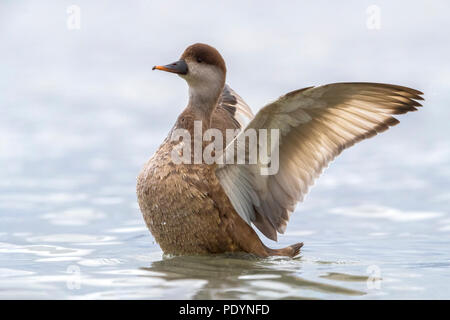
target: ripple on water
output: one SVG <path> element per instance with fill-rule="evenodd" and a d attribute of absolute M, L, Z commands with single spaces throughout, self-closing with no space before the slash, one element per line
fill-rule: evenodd
<path fill-rule="evenodd" d="M 124 202 L 124 199 L 121 197 L 114 197 L 110 196 L 112 197 L 98 197 L 91 200 L 92 203 L 96 205 L 116 205 L 120 204 Z"/>
<path fill-rule="evenodd" d="M 79 226 L 86 225 L 93 221 L 102 219 L 106 216 L 104 213 L 94 209 L 90 208 L 75 208 L 64 210 L 60 212 L 50 213 L 45 214 L 41 216 L 44 219 L 49 220 L 52 224 L 56 225 L 73 226 Z"/>
<path fill-rule="evenodd" d="M 440 231 L 445 231 L 443 232 L 450 231 L 450 219 L 443 219 L 439 221 L 440 227 L 437 229 Z"/>
<path fill-rule="evenodd" d="M 312 235 L 316 233 L 316 231 L 312 230 L 297 230 L 293 231 L 289 231 L 284 234 L 284 236 L 292 236 L 299 237 Z"/>
<path fill-rule="evenodd" d="M 70 233 L 65 234 L 49 234 L 37 236 L 32 236 L 25 239 L 29 242 L 36 243 L 76 243 L 86 245 L 97 245 L 100 243 L 110 242 L 117 239 L 112 236 L 98 235 L 78 234 Z"/>
<path fill-rule="evenodd" d="M 361 206 L 335 208 L 330 211 L 331 213 L 341 215 L 353 217 L 366 218 L 375 218 L 386 219 L 397 222 L 405 222 L 418 221 L 432 219 L 439 217 L 444 214 L 439 212 L 425 211 L 404 211 L 397 209 L 382 206 L 374 205 L 363 205 Z"/>
<path fill-rule="evenodd" d="M 35 272 L 25 270 L 21 270 L 4 268 L 0 268 L 0 278 L 5 278 L 21 276 L 29 276 L 35 274 Z"/>
<path fill-rule="evenodd" d="M 29 193 L 24 192 L 20 193 L 9 193 L 4 195 L 0 195 L 0 203 L 2 207 L 9 203 L 11 204 L 16 203 L 27 203 L 35 205 L 50 204 L 65 204 L 71 202 L 78 202 L 87 199 L 87 195 L 83 193 L 64 193 L 60 192 L 40 193 Z"/>
<path fill-rule="evenodd" d="M 82 259 L 78 261 L 78 264 L 83 266 L 92 267 L 109 266 L 113 266 L 118 265 L 123 263 L 123 259 L 111 258 L 95 258 L 91 259 Z"/>
<path fill-rule="evenodd" d="M 88 255 L 93 252 L 93 250 L 87 249 L 80 249 L 49 245 L 18 245 L 7 243 L 0 243 L 0 253 L 16 253 L 33 254 L 38 256 L 49 257 L 76 257 Z"/>
<path fill-rule="evenodd" d="M 108 232 L 113 233 L 132 233 L 143 232 L 147 232 L 148 230 L 145 226 L 139 225 L 141 226 L 128 227 L 120 228 L 116 228 L 108 230 Z"/>

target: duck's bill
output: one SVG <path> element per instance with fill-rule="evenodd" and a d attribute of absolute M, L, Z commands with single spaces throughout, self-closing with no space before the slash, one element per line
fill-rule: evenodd
<path fill-rule="evenodd" d="M 180 74 L 187 74 L 188 70 L 188 68 L 186 63 L 184 60 L 180 60 L 173 63 L 167 65 L 161 66 L 158 65 L 153 67 L 152 70 L 156 70 L 155 69 L 173 73 Z"/>

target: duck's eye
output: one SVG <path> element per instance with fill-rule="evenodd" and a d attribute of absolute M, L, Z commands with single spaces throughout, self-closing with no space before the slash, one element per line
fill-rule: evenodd
<path fill-rule="evenodd" d="M 197 62 L 200 63 L 204 62 L 203 61 L 201 58 L 197 58 Z"/>

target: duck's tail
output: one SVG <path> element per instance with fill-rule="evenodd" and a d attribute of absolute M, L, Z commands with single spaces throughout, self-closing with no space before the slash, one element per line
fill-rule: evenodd
<path fill-rule="evenodd" d="M 292 257 L 292 258 L 296 256 L 300 253 L 300 250 L 303 245 L 302 241 L 301 243 L 297 243 L 287 247 L 279 249 L 272 249 L 265 246 L 265 248 L 269 256 L 285 256 Z"/>

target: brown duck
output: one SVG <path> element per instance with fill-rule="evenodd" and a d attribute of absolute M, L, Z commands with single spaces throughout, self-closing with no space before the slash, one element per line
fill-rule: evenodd
<path fill-rule="evenodd" d="M 309 188 L 327 165 L 341 152 L 355 143 L 384 131 L 400 122 L 392 116 L 413 111 L 422 105 L 415 100 L 422 100 L 420 91 L 396 85 L 372 83 L 337 83 L 297 90 L 284 95 L 264 107 L 254 116 L 245 102 L 225 83 L 226 69 L 224 60 L 216 49 L 206 44 L 194 44 L 185 50 L 178 62 L 152 68 L 177 74 L 188 82 L 189 89 L 189 103 L 177 119 L 170 133 L 156 152 L 145 165 L 137 179 L 137 192 L 139 205 L 146 223 L 154 237 L 165 253 L 177 255 L 235 252 L 247 252 L 261 257 L 274 256 L 296 256 L 303 244 L 299 243 L 280 249 L 271 249 L 265 246 L 251 225 L 255 225 L 268 239 L 277 240 L 277 233 L 284 233 L 288 221 L 298 202 L 302 201 Z M 201 121 L 202 131 L 212 128 L 219 129 L 225 137 L 227 129 L 240 130 L 238 137 L 226 146 L 225 153 L 236 148 L 236 139 L 251 129 L 279 129 L 279 170 L 274 174 L 262 174 L 260 169 L 268 165 L 258 159 L 256 163 L 211 163 L 175 164 L 172 160 L 172 152 L 179 142 L 171 138 L 175 129 L 184 129 L 194 136 L 194 121 Z"/>

